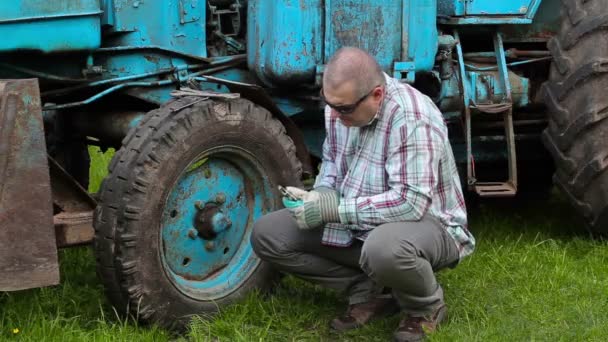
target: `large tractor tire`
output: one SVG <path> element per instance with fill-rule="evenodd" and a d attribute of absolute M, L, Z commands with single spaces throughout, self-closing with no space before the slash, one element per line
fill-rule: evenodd
<path fill-rule="evenodd" d="M 605 235 L 608 231 L 608 119 L 608 97 L 606 93 L 608 87 L 608 0 L 564 0 L 560 33 L 547 44 L 554 57 L 549 80 L 543 87 L 545 100 L 551 112 L 550 123 L 543 136 L 544 143 L 554 157 L 557 170 L 553 180 L 564 192 L 580 214 L 586 218 L 591 232 Z"/>
<path fill-rule="evenodd" d="M 102 184 L 95 222 L 96 233 L 94 243 L 99 273 L 110 301 L 120 313 L 131 315 L 144 322 L 156 323 L 169 328 L 183 328 L 193 315 L 211 315 L 220 308 L 241 298 L 253 289 L 266 290 L 276 282 L 276 274 L 254 254 L 249 241 L 252 225 L 262 215 L 281 207 L 277 185 L 300 185 L 301 165 L 295 155 L 295 147 L 282 125 L 267 110 L 243 99 L 224 101 L 202 101 L 198 98 L 184 97 L 147 114 L 139 125 L 129 133 L 109 166 L 109 174 Z"/>

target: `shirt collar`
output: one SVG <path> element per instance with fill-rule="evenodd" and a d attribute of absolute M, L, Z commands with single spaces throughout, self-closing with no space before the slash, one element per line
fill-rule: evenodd
<path fill-rule="evenodd" d="M 365 127 L 370 125 L 381 118 L 382 114 L 384 111 L 387 100 L 387 99 L 389 92 L 389 85 L 390 79 L 386 73 L 384 73 L 385 79 L 386 80 L 385 85 L 385 89 L 384 98 L 383 96 L 382 102 L 378 110 L 369 122 L 362 127 Z"/>

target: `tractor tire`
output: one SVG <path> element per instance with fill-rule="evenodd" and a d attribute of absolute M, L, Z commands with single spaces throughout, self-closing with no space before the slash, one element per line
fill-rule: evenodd
<path fill-rule="evenodd" d="M 608 87 L 608 11 L 608 0 L 563 0 L 561 27 L 559 34 L 549 41 L 548 46 L 554 58 L 551 68 L 549 80 L 543 85 L 543 96 L 551 114 L 548 128 L 543 132 L 543 141 L 555 160 L 556 170 L 554 181 L 565 194 L 576 209 L 586 219 L 590 232 L 602 235 L 608 234 L 608 119 L 608 96 L 604 93 Z"/>
<path fill-rule="evenodd" d="M 249 241 L 253 222 L 263 215 L 282 207 L 277 185 L 300 185 L 302 166 L 296 155 L 296 149 L 281 123 L 266 110 L 244 99 L 214 101 L 185 96 L 147 114 L 139 125 L 130 131 L 109 166 L 109 175 L 104 179 L 94 220 L 95 230 L 94 246 L 97 260 L 97 269 L 111 303 L 119 313 L 129 315 L 144 323 L 155 323 L 167 328 L 181 330 L 185 328 L 193 315 L 207 316 L 240 299 L 253 289 L 268 290 L 276 283 L 277 273 L 255 255 Z"/>

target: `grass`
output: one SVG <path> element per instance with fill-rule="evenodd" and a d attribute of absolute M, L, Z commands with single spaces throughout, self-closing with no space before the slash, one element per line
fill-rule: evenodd
<path fill-rule="evenodd" d="M 556 194 L 550 200 L 536 203 L 488 202 L 470 207 L 471 227 L 478 240 L 477 251 L 455 269 L 440 272 L 438 276 L 444 288 L 450 314 L 447 322 L 430 338 L 435 341 L 603 341 L 608 334 L 608 250 L 606 243 L 588 238 L 574 217 L 570 207 Z M 287 276 L 271 296 L 252 294 L 240 304 L 223 308 L 215 320 L 195 319 L 186 335 L 176 336 L 156 327 L 140 326 L 135 322 L 122 320 L 108 304 L 95 274 L 94 255 L 89 247 L 60 251 L 62 284 L 54 287 L 0 294 L 0 340 L 17 341 L 242 341 L 388 341 L 398 321 L 397 316 L 378 321 L 355 332 L 339 335 L 329 333 L 327 322 L 335 315 L 343 311 L 346 302 L 336 294 Z M 92 191 L 99 183 L 101 168 L 93 168 L 92 173 Z M 103 157 L 93 150 L 97 164 L 103 164 Z"/>

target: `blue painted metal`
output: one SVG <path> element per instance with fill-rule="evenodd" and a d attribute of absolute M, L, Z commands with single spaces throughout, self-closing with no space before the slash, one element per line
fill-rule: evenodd
<path fill-rule="evenodd" d="M 465 1 L 465 15 L 479 15 L 483 16 L 488 15 L 514 15 L 518 16 L 523 15 L 527 15 L 531 8 L 531 4 L 536 1 L 532 0 L 514 0 L 506 1 L 484 0 Z"/>
<path fill-rule="evenodd" d="M 259 79 L 252 79 L 247 72 L 226 73 L 231 80 L 262 83 L 268 86 L 282 85 L 291 86 L 314 83 L 330 55 L 341 46 L 350 45 L 363 47 L 375 55 L 385 70 L 394 76 L 412 83 L 417 72 L 430 71 L 434 68 L 437 42 L 436 16 L 450 12 L 463 15 L 458 20 L 478 20 L 466 14 L 479 12 L 494 14 L 483 20 L 495 20 L 498 13 L 513 14 L 510 19 L 525 20 L 514 13 L 514 8 L 520 8 L 528 2 L 528 16 L 541 4 L 538 0 L 520 0 L 497 4 L 487 1 L 474 3 L 451 0 L 361 1 L 342 0 L 320 1 L 279 1 L 273 4 L 265 1 L 253 0 L 248 2 L 247 41 L 249 48 L 247 59 L 250 71 Z M 169 92 L 176 84 L 195 76 L 182 69 L 196 60 L 208 63 L 204 24 L 206 17 L 203 2 L 195 0 L 132 0 L 104 0 L 100 2 L 87 0 L 74 0 L 68 3 L 88 4 L 93 9 L 104 9 L 100 21 L 107 33 L 103 48 L 94 50 L 87 58 L 87 70 L 95 81 L 84 81 L 83 85 L 43 92 L 44 96 L 54 96 L 98 86 L 106 88 L 78 102 L 58 104 L 56 108 L 71 108 L 92 103 L 108 94 L 117 91 L 159 104 L 170 99 Z M 283 95 L 273 97 L 280 108 L 288 115 L 296 115 L 306 111 L 306 106 Z M 72 82 L 83 81 L 39 70 L 33 75 L 50 80 Z M 163 71 L 173 68 L 181 69 L 168 84 Z M 161 12 L 165 14 L 160 22 L 144 20 Z M 56 11 L 69 5 L 48 5 Z M 16 17 L 14 9 L 5 16 Z M 94 70 L 100 70 L 100 77 L 96 77 Z M 29 14 L 44 12 L 44 8 Z"/>
<path fill-rule="evenodd" d="M 445 24 L 456 25 L 487 25 L 510 24 L 530 24 L 532 21 L 541 3 L 541 0 L 513 0 L 505 1 L 483 0 L 439 0 L 438 13 L 441 17 L 440 22 Z"/>
<path fill-rule="evenodd" d="M 437 30 L 435 26 L 436 0 L 401 0 L 381 1 L 374 0 L 356 1 L 352 0 L 280 1 L 274 3 L 258 0 L 248 1 L 248 28 L 247 43 L 250 48 L 248 56 L 248 66 L 265 85 L 312 83 L 320 69 L 338 49 L 345 46 L 354 46 L 362 48 L 374 55 L 384 70 L 399 77 L 412 71 L 430 70 L 433 66 L 437 47 Z M 403 77 L 413 80 L 413 75 Z"/>
<path fill-rule="evenodd" d="M 460 75 L 462 71 L 458 71 L 455 75 L 448 80 L 444 80 L 441 92 L 439 96 L 438 105 L 440 109 L 444 114 L 451 112 L 460 113 L 464 108 L 464 103 L 461 96 L 462 92 L 459 88 L 463 88 L 461 82 L 465 82 L 466 90 L 466 97 L 468 102 L 481 104 L 494 102 L 500 98 L 504 92 L 498 90 L 502 81 L 495 66 L 480 68 L 469 65 L 465 63 L 464 68 L 465 77 L 461 78 Z M 530 88 L 530 80 L 509 71 L 508 75 L 511 86 L 512 100 L 514 107 L 521 108 L 528 106 L 531 100 L 529 96 Z"/>
<path fill-rule="evenodd" d="M 309 83 L 314 81 L 318 66 L 326 63 L 336 50 L 344 46 L 356 46 L 365 49 L 374 55 L 386 72 L 393 72 L 393 62 L 401 59 L 402 39 L 403 35 L 401 30 L 394 30 L 402 25 L 401 18 L 403 3 L 399 0 L 379 2 L 374 0 L 358 1 L 347 0 L 315 1 L 279 1 L 274 3 L 260 0 L 248 1 L 248 28 L 247 43 L 249 47 L 255 47 L 255 53 L 248 53 L 248 66 L 266 85 Z M 432 54 L 428 50 L 420 48 L 420 54 Z"/>
<path fill-rule="evenodd" d="M 438 19 L 439 23 L 444 24 L 457 26 L 468 25 L 507 25 L 505 24 L 514 25 L 530 24 L 533 22 L 532 19 L 524 17 L 498 17 L 486 16 L 488 17 L 480 16 L 465 16 L 467 17 L 442 18 Z"/>
<path fill-rule="evenodd" d="M 466 76 L 462 46 L 460 42 L 460 37 L 458 31 L 454 30 L 454 38 L 458 41 L 456 47 L 457 55 L 461 78 L 460 88 L 463 100 L 463 107 L 462 111 L 465 122 L 465 142 L 470 142 L 466 144 L 466 157 L 464 161 L 466 165 L 467 173 L 467 185 L 473 185 L 469 183 L 473 174 L 473 165 L 471 140 L 471 107 L 470 109 L 471 101 L 471 93 L 468 82 L 465 78 Z"/>
<path fill-rule="evenodd" d="M 402 14 L 405 2 L 401 0 L 387 0 L 383 1 L 371 0 L 325 0 L 325 12 L 324 63 L 327 63 L 329 59 L 340 47 L 353 46 L 364 49 L 376 57 L 377 61 L 384 70 L 391 72 L 395 61 L 402 60 L 402 45 L 403 31 L 400 29 L 402 25 Z M 429 0 L 416 0 L 415 2 L 429 2 Z"/>
<path fill-rule="evenodd" d="M 166 81 L 150 82 L 132 82 L 122 83 L 111 87 L 101 92 L 86 99 L 81 101 L 63 104 L 57 105 L 51 105 L 45 106 L 45 110 L 55 110 L 71 108 L 78 107 L 89 104 L 101 98 L 119 90 L 124 88 L 131 87 L 156 87 L 173 84 L 174 82 L 170 80 L 164 80 Z"/>
<path fill-rule="evenodd" d="M 206 22 L 206 1 L 200 0 L 105 0 L 105 7 L 110 9 L 109 14 L 103 19 L 107 26 L 107 32 L 112 35 L 107 38 L 107 42 L 112 46 L 127 46 L 131 47 L 156 46 L 182 53 L 203 57 L 207 57 L 206 32 L 205 28 Z"/>
<path fill-rule="evenodd" d="M 281 83 L 309 83 L 314 79 L 316 65 L 322 63 L 323 53 L 323 8 L 319 0 L 287 1 L 276 1 L 252 0 L 248 2 L 247 45 L 249 47 L 248 60 L 249 69 L 266 84 Z"/>
<path fill-rule="evenodd" d="M 100 20 L 101 12 L 98 0 L 45 1 L 33 0 L 0 1 L 0 51 L 11 51 L 20 49 L 35 50 L 46 52 L 84 50 L 98 48 L 101 43 L 101 33 Z"/>
<path fill-rule="evenodd" d="M 401 61 L 408 61 L 413 63 L 415 71 L 428 71 L 432 69 L 435 64 L 435 58 L 438 48 L 438 34 L 436 26 L 437 8 L 437 0 L 408 0 L 403 1 L 402 16 L 402 30 L 400 38 L 402 42 Z"/>
<path fill-rule="evenodd" d="M 254 255 L 249 242 L 253 222 L 263 214 L 272 210 L 273 196 L 268 179 L 264 177 L 253 157 L 241 151 L 227 147 L 205 152 L 188 166 L 171 189 L 164 206 L 161 223 L 162 247 L 162 259 L 168 276 L 182 292 L 194 298 L 208 300 L 220 298 L 237 289 L 257 267 L 259 260 Z M 193 231 L 197 215 L 207 204 L 221 211 L 212 216 L 212 229 L 217 234 L 214 238 L 204 239 Z"/>

